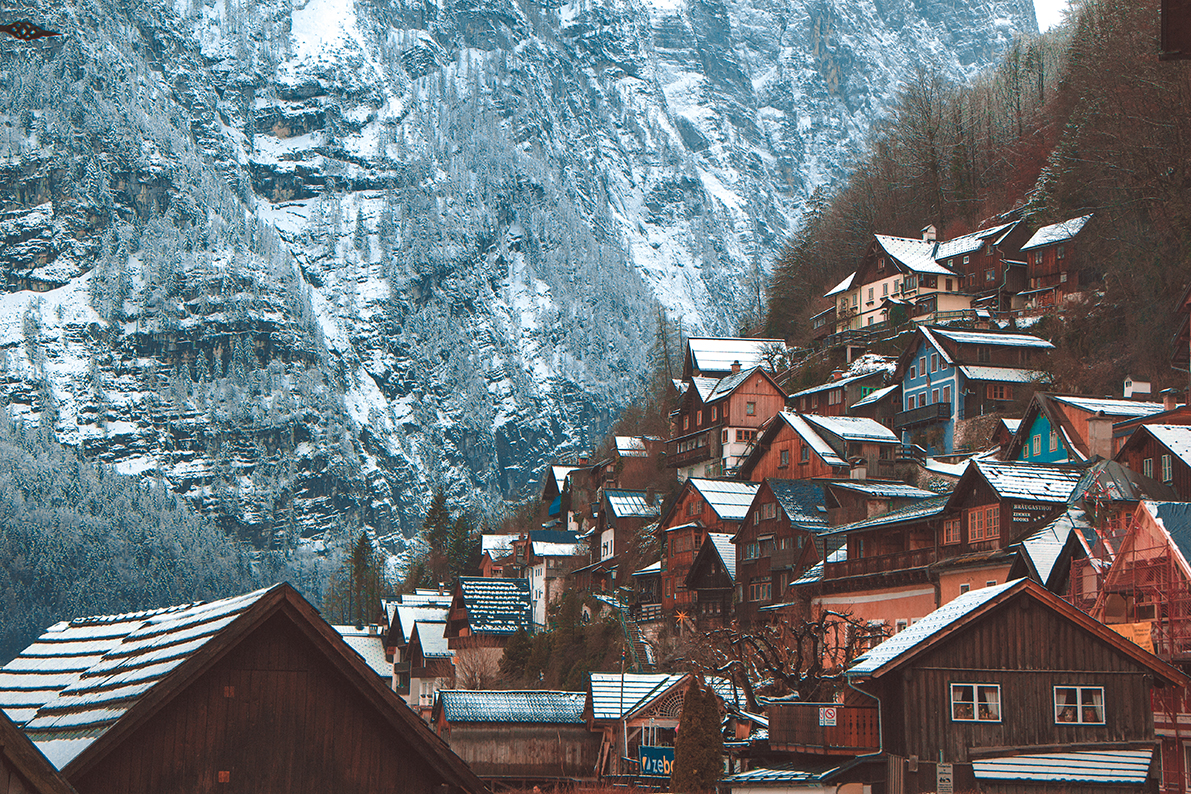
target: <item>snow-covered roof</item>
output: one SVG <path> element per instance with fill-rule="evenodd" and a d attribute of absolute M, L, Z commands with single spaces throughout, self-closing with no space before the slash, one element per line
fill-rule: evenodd
<path fill-rule="evenodd" d="M 877 234 L 875 238 L 884 251 L 913 272 L 918 273 L 950 275 L 957 274 L 934 260 L 935 242 L 913 238 L 906 238 L 881 235 Z"/>
<path fill-rule="evenodd" d="M 815 583 L 822 580 L 824 571 L 824 562 L 822 560 L 806 569 L 799 578 L 791 582 L 791 586 L 796 586 Z M 847 561 L 847 548 L 846 545 L 829 554 L 826 558 L 826 563 L 835 563 Z"/>
<path fill-rule="evenodd" d="M 900 384 L 895 383 L 893 385 L 878 389 L 854 403 L 851 407 L 853 409 L 870 405 L 877 403 L 900 387 Z"/>
<path fill-rule="evenodd" d="M 415 625 L 415 629 L 423 658 L 451 658 L 453 654 L 449 647 L 446 635 L 446 621 L 419 620 Z"/>
<path fill-rule="evenodd" d="M 1077 235 L 1091 218 L 1092 214 L 1079 217 L 1045 226 L 1037 230 L 1022 247 L 1022 252 L 1048 245 L 1064 242 L 1073 238 Z"/>
<path fill-rule="evenodd" d="M 584 722 L 583 713 L 586 700 L 586 693 L 555 691 L 496 691 L 440 690 L 441 705 L 447 719 L 452 722 L 579 724 Z"/>
<path fill-rule="evenodd" d="M 999 595 L 1023 581 L 1019 579 L 1002 584 L 969 591 L 927 615 L 917 622 L 889 638 L 858 658 L 845 673 L 850 678 L 870 675 L 922 644 L 932 639 L 935 635 L 981 607 Z"/>
<path fill-rule="evenodd" d="M 647 576 L 660 574 L 661 570 L 661 562 L 659 561 L 650 564 L 631 574 L 634 576 Z"/>
<path fill-rule="evenodd" d="M 1012 222 L 983 229 L 945 241 L 939 243 L 934 254 L 936 260 L 941 261 L 953 257 L 972 253 L 978 251 L 988 239 L 1001 237 L 1002 233 L 1012 228 Z M 997 243 L 1000 239 L 993 239 L 993 244 Z"/>
<path fill-rule="evenodd" d="M 817 785 L 840 767 L 837 763 L 819 763 L 802 761 L 773 764 L 772 766 L 755 768 L 724 777 L 722 783 L 730 787 L 748 789 L 773 786 L 779 790 L 786 789 L 799 790 L 798 784 L 805 786 L 807 791 L 818 790 L 821 786 Z"/>
<path fill-rule="evenodd" d="M 592 671 L 590 679 L 593 719 L 598 720 L 617 720 L 642 708 L 684 680 L 688 674 L 597 673 Z"/>
<path fill-rule="evenodd" d="M 656 439 L 637 436 L 615 436 L 615 443 L 618 455 L 621 457 L 648 457 L 646 441 Z"/>
<path fill-rule="evenodd" d="M 407 593 L 399 596 L 399 603 L 403 605 L 449 607 L 453 595 L 449 590 L 441 591 L 429 588 L 417 588 L 414 593 Z"/>
<path fill-rule="evenodd" d="M 57 623 L 0 670 L 0 705 L 57 768 L 61 768 L 109 730 L 134 704 L 274 588 L 269 588 L 228 599 L 118 615 L 83 618 Z"/>
<path fill-rule="evenodd" d="M 1060 788 L 1067 788 L 1067 784 L 1075 783 L 1098 787 L 1127 785 L 1140 786 L 1146 782 L 1153 762 L 1154 747 L 1140 749 L 1078 750 L 1063 752 L 1016 755 L 972 760 L 973 775 L 978 780 L 1013 781 L 1029 781 L 1033 783 L 1054 784 Z"/>
<path fill-rule="evenodd" d="M 688 348 L 693 369 L 700 372 L 730 372 L 733 362 L 739 362 L 743 370 L 762 364 L 762 354 L 765 348 L 774 345 L 784 348 L 785 344 L 781 339 L 718 337 L 711 338 L 699 337 L 690 337 L 688 341 Z"/>
<path fill-rule="evenodd" d="M 884 443 L 900 443 L 900 439 L 892 430 L 870 418 L 851 416 L 823 416 L 812 414 L 802 414 L 803 418 L 809 423 L 846 441 L 870 441 Z"/>
<path fill-rule="evenodd" d="M 502 579 L 478 577 L 461 577 L 458 582 L 472 634 L 512 634 L 519 628 L 529 628 L 532 621 L 532 606 L 528 579 Z"/>
<path fill-rule="evenodd" d="M 513 542 L 518 538 L 518 534 L 503 534 L 495 535 L 483 534 L 481 537 L 481 549 L 482 553 L 486 552 L 493 558 L 504 555 L 511 552 L 513 547 Z"/>
<path fill-rule="evenodd" d="M 950 497 L 946 494 L 922 499 L 912 504 L 868 518 L 833 527 L 825 533 L 834 535 L 854 531 L 925 519 L 942 514 L 945 510 Z"/>
<path fill-rule="evenodd" d="M 412 604 L 398 604 L 396 610 L 396 618 L 399 622 L 404 642 L 408 643 L 412 635 L 415 623 L 429 621 L 445 622 L 448 614 L 449 599 L 446 607 Z"/>
<path fill-rule="evenodd" d="M 708 533 L 707 541 L 711 543 L 730 579 L 735 583 L 736 567 L 736 553 L 732 541 L 733 535 L 724 533 Z"/>
<path fill-rule="evenodd" d="M 1076 533 L 1082 539 L 1091 528 L 1085 513 L 1077 508 L 1070 508 L 1051 523 L 1021 541 L 1022 551 L 1038 576 L 1041 584 L 1049 589 L 1056 567 L 1064 549 L 1068 543 L 1072 533 Z"/>
<path fill-rule="evenodd" d="M 1000 420 L 1001 422 L 1011 434 L 1017 432 L 1022 420 L 1018 418 L 1010 418 L 1002 417 Z"/>
<path fill-rule="evenodd" d="M 581 553 L 581 543 L 558 543 L 533 540 L 531 543 L 533 554 L 538 557 L 566 557 L 575 556 Z"/>
<path fill-rule="evenodd" d="M 896 498 L 912 498 L 923 499 L 938 496 L 936 492 L 924 490 L 902 482 L 892 481 L 866 480 L 837 480 L 832 482 L 833 488 L 857 492 L 875 497 Z"/>
<path fill-rule="evenodd" d="M 1007 367 L 998 367 L 983 365 L 960 365 L 959 369 L 968 380 L 1013 383 L 1034 383 L 1042 381 L 1048 377 L 1046 373 L 1042 371 Z"/>
<path fill-rule="evenodd" d="M 656 517 L 660 515 L 661 498 L 655 497 L 652 504 L 647 501 L 648 492 L 644 491 L 638 491 L 606 489 L 604 493 L 609 505 L 609 509 L 614 516 L 619 518 L 640 517 Z"/>
<path fill-rule="evenodd" d="M 385 659 L 384 636 L 374 631 L 370 633 L 368 628 L 361 629 L 351 625 L 336 625 L 332 627 L 343 637 L 345 641 L 378 675 L 387 678 L 392 675 L 392 664 Z"/>
<path fill-rule="evenodd" d="M 1162 412 L 1164 408 L 1163 403 L 1112 398 L 1059 395 L 1049 395 L 1053 401 L 1069 405 L 1083 411 L 1095 414 L 1101 411 L 1108 416 L 1131 417 L 1146 416 Z"/>
<path fill-rule="evenodd" d="M 790 398 L 796 398 L 810 395 L 829 390 L 834 388 L 843 387 L 850 383 L 873 376 L 873 371 L 858 375 L 853 375 L 808 388 L 789 395 Z"/>
<path fill-rule="evenodd" d="M 743 519 L 759 487 L 758 483 L 734 481 L 691 478 L 687 481 L 698 491 L 719 517 L 724 520 L 739 521 Z"/>
<path fill-rule="evenodd" d="M 742 370 L 737 373 L 727 375 L 720 379 L 711 390 L 705 401 L 712 401 L 720 399 L 730 394 L 739 386 L 745 382 L 757 371 L 764 368 L 754 366 Z"/>
<path fill-rule="evenodd" d="M 1083 474 L 1081 467 L 980 459 L 972 461 L 991 486 L 1001 497 L 1043 502 L 1067 502 Z"/>
<path fill-rule="evenodd" d="M 1191 466 L 1191 426 L 1158 424 L 1145 426 L 1152 436 L 1187 465 Z"/>
<path fill-rule="evenodd" d="M 935 334 L 960 344 L 973 344 L 1051 349 L 1055 346 L 1046 340 L 1027 334 L 1002 333 L 986 332 L 935 327 L 930 330 Z"/>
<path fill-rule="evenodd" d="M 821 484 L 813 481 L 784 479 L 767 479 L 766 482 L 791 524 L 806 529 L 819 530 L 827 525 L 825 501 Z"/>
<path fill-rule="evenodd" d="M 828 466 L 847 466 L 848 462 L 838 455 L 828 442 L 821 437 L 815 428 L 806 421 L 802 415 L 787 411 L 782 411 L 777 414 L 784 421 L 803 439 Z"/>
<path fill-rule="evenodd" d="M 838 284 L 830 290 L 824 294 L 824 297 L 828 297 L 850 290 L 856 274 L 854 272 L 850 274 Z"/>

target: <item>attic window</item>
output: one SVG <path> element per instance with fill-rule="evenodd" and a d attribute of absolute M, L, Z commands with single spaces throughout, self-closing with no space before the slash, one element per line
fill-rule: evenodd
<path fill-rule="evenodd" d="M 1057 247 L 1056 254 L 1056 258 L 1061 259 L 1065 258 L 1065 246 L 1061 245 Z"/>
<path fill-rule="evenodd" d="M 970 263 L 970 256 L 968 255 L 964 255 L 963 260 L 963 264 L 965 264 L 966 265 Z"/>
<path fill-rule="evenodd" d="M 751 401 L 746 403 L 746 416 L 756 416 L 756 403 Z"/>
<path fill-rule="evenodd" d="M 883 270 L 885 267 L 885 258 L 881 256 L 878 260 L 877 266 L 878 270 Z"/>

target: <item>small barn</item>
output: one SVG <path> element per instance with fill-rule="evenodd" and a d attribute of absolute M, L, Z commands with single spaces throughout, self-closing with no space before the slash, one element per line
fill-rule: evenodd
<path fill-rule="evenodd" d="M 482 794 L 485 785 L 401 700 L 290 585 L 282 584 L 237 597 L 127 614 L 76 619 L 56 624 L 0 671 L 0 706 L 81 794 L 147 794 L 159 792 L 251 792 L 255 794 L 314 792 L 405 792 Z"/>
<path fill-rule="evenodd" d="M 432 716 L 432 727 L 472 769 L 475 773 L 490 782 L 515 783 L 545 782 L 594 777 L 601 736 L 589 730 L 583 713 L 586 697 L 584 693 L 553 691 L 481 691 L 443 690 L 438 693 Z"/>

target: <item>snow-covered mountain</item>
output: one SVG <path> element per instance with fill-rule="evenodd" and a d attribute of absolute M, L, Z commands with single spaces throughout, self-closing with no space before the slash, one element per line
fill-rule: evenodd
<path fill-rule="evenodd" d="M 761 308 L 769 266 L 811 192 L 843 177 L 902 82 L 929 68 L 960 81 L 989 64 L 1019 32 L 1037 29 L 1030 0 L 581 0 L 563 5 L 514 0 L 129 0 L 48 0 L 8 11 L 66 34 L 37 44 L 6 40 L 0 53 L 0 262 L 7 293 L 0 298 L 0 389 L 11 408 L 124 471 L 156 476 L 260 545 L 363 522 L 383 532 L 412 529 L 433 485 L 483 510 L 526 492 L 545 460 L 591 446 L 641 386 L 661 311 L 693 333 L 730 333 Z"/>

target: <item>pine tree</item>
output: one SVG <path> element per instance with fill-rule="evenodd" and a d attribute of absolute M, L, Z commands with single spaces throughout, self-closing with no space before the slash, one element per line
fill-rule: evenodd
<path fill-rule="evenodd" d="M 517 631 L 511 636 L 499 664 L 501 673 L 510 678 L 518 679 L 522 677 L 533 646 L 532 640 L 524 627 L 519 627 Z"/>
<path fill-rule="evenodd" d="M 693 676 L 685 696 L 675 743 L 675 757 L 670 790 L 684 794 L 711 791 L 720 777 L 722 770 L 723 743 L 718 702 L 715 694 L 702 680 L 702 676 Z"/>

